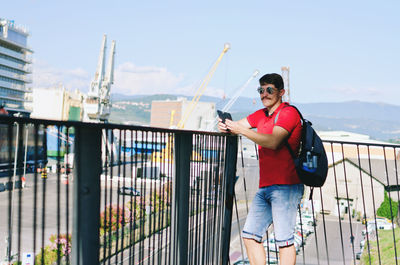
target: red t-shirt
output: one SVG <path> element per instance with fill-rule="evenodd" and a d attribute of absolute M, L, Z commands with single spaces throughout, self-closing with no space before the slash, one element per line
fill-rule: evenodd
<path fill-rule="evenodd" d="M 297 184 L 301 183 L 296 172 L 292 156 L 284 143 L 276 151 L 265 147 L 258 146 L 259 154 L 259 162 L 260 176 L 259 187 L 269 186 L 279 184 Z M 247 119 L 249 123 L 253 128 L 257 128 L 257 133 L 272 134 L 273 126 L 279 126 L 287 130 L 290 136 L 288 142 L 293 151 L 297 153 L 299 149 L 301 134 L 301 120 L 299 115 L 295 108 L 289 107 L 282 108 L 288 103 L 282 103 L 268 118 L 265 113 L 267 109 L 261 109 L 248 116 Z M 278 119 L 274 125 L 275 117 L 280 110 Z"/>

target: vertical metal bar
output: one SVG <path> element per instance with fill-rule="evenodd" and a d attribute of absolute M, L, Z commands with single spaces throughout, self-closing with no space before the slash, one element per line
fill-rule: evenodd
<path fill-rule="evenodd" d="M 110 145 L 109 140 L 110 138 L 109 129 L 105 129 L 103 132 L 105 136 L 104 137 L 105 160 L 104 163 L 105 168 L 104 173 L 105 178 L 104 207 L 104 220 L 103 218 L 104 226 L 104 246 L 103 255 L 104 265 L 108 260 L 108 264 L 110 264 L 110 260 L 111 259 L 107 258 L 111 256 L 111 247 L 112 243 L 111 226 L 111 212 L 112 190 L 112 148 L 113 147 L 109 148 Z M 109 192 L 109 199 L 108 196 L 108 190 Z M 109 188 L 108 183 L 110 186 Z"/>
<path fill-rule="evenodd" d="M 329 256 L 328 245 L 326 229 L 325 214 L 323 200 L 322 192 L 322 188 L 319 188 L 321 203 L 322 214 L 323 224 L 324 237 L 325 245 L 327 264 L 330 265 Z M 303 241 L 303 232 L 301 232 L 302 238 Z"/>
<path fill-rule="evenodd" d="M 314 206 L 314 202 L 313 198 L 311 198 L 312 214 L 313 224 L 314 228 L 314 232 L 316 248 L 317 259 L 318 265 L 320 264 L 320 262 L 319 247 L 317 233 L 316 222 L 316 218 Z"/>
<path fill-rule="evenodd" d="M 363 212 L 364 213 L 362 217 L 363 219 L 365 215 L 366 217 L 366 207 L 364 191 L 364 186 L 362 176 L 362 171 L 360 153 L 359 146 L 357 143 L 357 151 L 358 163 L 361 188 L 362 197 L 363 211 Z M 369 234 L 367 231 L 366 235 L 368 248 L 368 252 L 370 255 L 369 244 Z M 367 221 L 365 217 L 365 222 L 366 232 L 367 230 Z M 369 257 L 369 263 L 371 263 L 371 257 Z"/>
<path fill-rule="evenodd" d="M 121 263 L 123 263 L 124 258 L 124 245 L 125 229 L 125 225 L 127 220 L 125 220 L 125 196 L 122 196 L 122 211 L 121 238 Z M 123 162 L 122 163 L 122 167 L 123 173 L 122 171 L 123 183 L 123 187 L 127 186 L 126 185 L 126 151 L 124 151 L 122 155 L 124 155 L 123 156 L 121 160 L 124 160 L 119 163 Z M 123 140 L 119 146 L 118 151 L 121 158 L 122 148 L 126 149 L 126 130 L 122 130 L 123 134 L 121 134 L 121 129 L 120 131 L 120 137 L 124 139 Z M 119 177 L 120 177 L 121 180 L 121 174 Z"/>
<path fill-rule="evenodd" d="M 172 261 L 172 253 L 173 249 L 172 238 L 172 220 L 171 222 L 172 216 L 172 190 L 173 186 L 172 183 L 174 172 L 174 165 L 176 164 L 170 163 L 169 164 L 169 172 L 170 178 L 167 185 L 168 185 L 167 190 L 168 188 L 168 197 L 169 205 L 170 205 L 168 214 L 169 218 L 168 217 L 169 223 L 169 228 L 168 233 L 166 237 L 166 242 L 170 242 L 168 245 L 168 257 L 166 254 L 166 258 L 168 261 L 168 265 L 170 265 Z M 167 140 L 169 145 L 170 151 L 169 150 L 167 151 L 169 156 L 167 161 L 171 162 L 172 157 L 175 157 L 175 147 L 174 134 L 172 133 L 168 133 L 168 138 Z"/>
<path fill-rule="evenodd" d="M 60 241 L 60 212 L 61 208 L 60 199 L 60 175 L 61 151 L 60 153 L 61 145 L 61 126 L 57 126 L 57 164 L 56 166 L 57 170 L 56 174 L 57 174 L 56 186 L 57 194 L 56 200 L 57 200 L 56 204 L 57 204 L 56 214 L 57 234 L 57 248 Z M 61 251 L 57 251 L 57 265 L 60 265 L 61 257 Z"/>
<path fill-rule="evenodd" d="M 136 224 L 138 221 L 139 225 L 139 232 L 140 230 L 140 223 L 141 207 L 140 200 L 142 199 L 137 200 L 135 197 L 134 204 L 134 211 L 133 215 L 134 217 L 134 221 L 133 228 L 134 226 L 133 240 L 134 244 L 133 246 L 132 265 L 135 260 L 135 256 L 136 250 L 135 252 L 136 240 Z M 138 174 L 137 176 L 138 170 L 138 156 L 139 152 L 138 131 L 135 131 L 135 156 L 134 160 L 135 164 L 135 183 L 134 185 L 136 191 L 137 189 L 137 182 Z M 139 213 L 137 213 L 137 204 L 139 200 Z M 133 140 L 131 142 L 133 145 Z M 141 195 L 140 198 L 142 197 Z"/>
<path fill-rule="evenodd" d="M 224 175 L 226 179 L 225 194 L 226 194 L 225 201 L 224 226 L 223 224 L 222 230 L 224 231 L 222 237 L 222 265 L 228 264 L 229 260 L 229 251 L 231 231 L 231 226 L 233 205 L 234 187 L 234 182 L 236 174 L 237 157 L 238 145 L 238 141 L 237 137 L 227 136 L 226 139 L 226 147 L 225 162 Z"/>
<path fill-rule="evenodd" d="M 180 133 L 175 135 L 175 154 L 174 158 L 175 170 L 175 177 L 173 180 L 173 189 L 172 212 L 171 220 L 172 236 L 171 241 L 172 239 L 173 251 L 171 264 L 187 265 L 188 242 L 187 244 L 188 236 L 188 224 L 189 206 L 188 202 L 189 196 L 189 180 L 188 176 L 190 175 L 190 158 L 192 150 L 192 134 L 186 133 Z"/>
<path fill-rule="evenodd" d="M 346 161 L 344 158 L 343 163 L 343 171 L 345 182 L 346 197 L 348 208 L 348 216 L 349 220 L 350 236 L 352 238 L 354 238 L 353 230 L 352 225 L 352 220 L 351 216 L 352 214 L 352 210 L 350 206 L 350 201 L 349 197 L 348 186 L 346 166 Z M 351 244 L 353 257 L 353 261 L 354 265 L 356 264 L 355 252 L 354 245 L 354 240 L 351 240 Z M 342 142 L 341 147 L 343 158 L 345 157 L 343 144 Z"/>
<path fill-rule="evenodd" d="M 130 212 L 130 220 L 129 247 L 129 265 L 133 264 L 134 246 L 135 246 L 133 238 L 134 238 L 135 230 L 135 213 L 136 207 L 133 207 L 133 203 L 136 204 L 136 200 L 135 196 L 133 199 L 132 196 L 130 202 L 129 200 Z M 134 131 L 130 130 L 130 142 L 130 150 L 129 148 L 130 154 L 130 180 L 131 186 L 132 188 L 133 186 L 136 191 L 136 184 L 134 187 L 133 180 L 133 132 Z"/>
<path fill-rule="evenodd" d="M 300 205 L 298 205 L 298 210 L 299 214 L 300 224 L 301 233 L 303 236 L 303 223 L 301 209 Z M 305 264 L 305 257 L 304 246 L 305 244 L 304 239 L 302 236 L 302 241 L 301 245 L 303 256 L 302 254 L 303 264 Z M 267 234 L 268 236 L 268 233 Z"/>
<path fill-rule="evenodd" d="M 144 152 L 143 159 L 141 160 L 145 162 L 142 163 L 142 189 L 144 195 L 145 193 L 145 196 L 143 196 L 143 205 L 145 205 L 145 211 L 143 219 L 143 222 L 141 226 L 142 230 L 141 241 L 141 252 L 142 256 L 140 260 L 140 262 L 144 262 L 145 258 L 146 234 L 146 221 L 148 221 L 150 217 L 147 210 L 148 208 L 146 204 L 147 186 L 147 177 L 149 174 L 147 164 L 148 166 L 148 156 L 149 140 L 148 142 L 149 136 L 149 131 L 145 131 Z"/>
<path fill-rule="evenodd" d="M 101 194 L 101 197 L 104 197 L 104 204 L 103 202 L 104 208 L 101 209 L 102 213 L 102 214 L 100 218 L 102 218 L 100 221 L 102 225 L 103 241 L 102 258 L 100 259 L 102 264 L 106 264 L 107 258 L 106 260 L 107 255 L 108 239 L 107 223 L 107 208 L 108 182 L 109 178 L 108 177 L 108 136 L 107 130 L 103 129 L 102 132 L 103 139 L 102 148 L 104 148 L 104 163 L 102 167 L 103 167 L 104 183 L 104 194 Z"/>
<path fill-rule="evenodd" d="M 396 265 L 398 264 L 397 257 L 397 253 L 396 242 L 394 226 L 393 217 L 394 217 L 393 214 L 392 202 L 390 190 L 386 193 L 388 193 L 389 201 L 389 206 L 391 215 L 392 229 L 393 241 L 395 257 L 394 256 Z M 387 186 L 390 187 L 389 179 L 389 175 L 387 163 L 386 153 L 386 149 L 387 148 L 383 147 L 384 159 L 385 168 L 385 172 L 387 179 Z"/>
<path fill-rule="evenodd" d="M 76 265 L 83 264 L 91 264 L 99 262 L 99 252 L 98 248 L 99 244 L 100 206 L 100 185 L 101 163 L 101 129 L 85 126 L 76 128 L 75 147 L 75 173 L 74 194 L 72 250 L 72 263 Z"/>
<path fill-rule="evenodd" d="M 35 124 L 34 127 L 34 182 L 33 207 L 33 253 L 35 257 L 36 255 L 36 245 L 37 239 L 36 241 L 37 231 L 37 190 L 38 182 L 37 178 L 38 165 L 38 160 L 39 154 L 38 147 L 39 143 L 38 134 L 39 129 L 37 124 Z"/>
<path fill-rule="evenodd" d="M 166 200 L 168 199 L 164 196 L 166 195 L 165 186 L 165 180 L 167 179 L 168 182 L 168 175 L 165 170 L 166 170 L 166 162 L 168 161 L 164 161 L 160 160 L 159 162 L 160 168 L 161 173 L 162 171 L 162 179 L 160 179 L 160 200 L 162 197 L 161 203 L 162 203 L 160 211 L 160 215 L 159 217 L 161 221 L 160 223 L 159 242 L 158 264 L 162 264 L 163 239 L 164 235 L 165 236 L 164 232 L 166 232 L 168 228 L 168 225 L 166 221 L 164 225 L 164 219 L 166 215 L 165 212 L 167 205 Z M 159 151 L 161 154 L 162 150 L 166 150 L 163 147 L 166 142 L 165 133 L 160 134 L 160 142 Z M 166 249 L 163 251 L 167 251 Z"/>
<path fill-rule="evenodd" d="M 43 168 L 41 168 L 42 186 L 42 213 L 41 218 L 42 222 L 41 231 L 41 247 L 42 251 L 44 251 L 45 245 L 45 238 L 46 216 L 45 212 L 46 206 L 46 201 L 47 181 L 47 165 L 48 161 L 44 161 L 43 164 Z M 44 149 L 45 156 L 47 157 L 47 126 L 44 126 L 43 129 L 43 139 L 42 137 L 43 142 L 42 142 Z M 45 255 L 41 255 L 41 262 L 43 265 L 45 261 L 44 258 Z"/>
<path fill-rule="evenodd" d="M 372 168 L 370 154 L 370 147 L 368 144 L 368 158 L 369 168 L 369 172 L 371 187 L 372 199 L 373 205 L 373 209 L 375 224 L 376 239 L 378 254 L 378 259 L 380 265 L 381 263 L 380 250 L 379 239 L 378 230 L 377 228 L 376 215 L 375 198 L 372 174 Z M 369 236 L 367 232 L 367 234 L 368 252 L 370 264 L 371 262 L 371 255 L 370 250 L 371 250 L 369 242 Z M 367 222 L 366 220 L 365 226 L 367 231 Z"/>
<path fill-rule="evenodd" d="M 65 187 L 66 197 L 66 210 L 65 208 L 66 214 L 66 233 L 68 250 L 66 252 L 66 258 L 67 264 L 70 264 L 71 239 L 69 231 L 70 231 L 69 222 L 69 215 L 70 217 L 69 211 L 70 199 L 69 188 L 70 170 L 70 163 L 69 159 L 70 149 L 70 127 L 66 127 L 66 154 L 64 163 L 65 165 L 66 183 Z"/>
<path fill-rule="evenodd" d="M 7 241 L 7 261 L 11 261 L 12 259 L 12 252 L 13 218 L 14 195 L 15 184 L 16 172 L 17 167 L 18 147 L 19 124 L 15 123 L 17 127 L 16 135 L 15 139 L 14 160 L 13 168 L 14 168 L 12 176 L 10 171 L 8 185 L 9 205 L 9 209 L 8 229 L 9 229 Z M 12 128 L 10 123 L 9 126 L 8 134 L 9 144 L 9 165 L 12 165 L 11 160 L 12 154 L 11 150 L 12 142 Z M 13 175 L 12 179 L 11 178 Z"/>
<path fill-rule="evenodd" d="M 197 169 L 197 173 L 195 181 L 195 190 L 194 194 L 195 198 L 194 197 L 195 205 L 195 216 L 193 217 L 194 227 L 195 227 L 194 234 L 194 242 L 199 242 L 201 223 L 200 225 L 201 217 L 201 186 L 203 182 L 202 169 L 205 166 L 202 164 L 203 165 L 199 165 Z M 198 264 L 200 253 L 200 246 L 196 245 L 194 252 L 193 260 L 193 264 Z M 204 143 L 205 136 L 203 136 L 203 141 Z M 200 149 L 200 144 L 199 147 Z"/>
<path fill-rule="evenodd" d="M 22 210 L 22 172 L 23 171 L 19 170 L 18 175 L 19 177 L 17 182 L 16 183 L 14 178 L 13 189 L 14 191 L 16 187 L 17 189 L 18 187 L 18 214 L 17 233 L 18 237 L 17 246 L 17 263 L 21 262 L 20 261 L 21 255 L 21 232 Z M 23 163 L 23 138 L 25 126 L 21 126 L 21 132 L 18 139 L 17 139 L 19 143 L 17 144 L 22 148 L 19 148 L 18 152 L 18 156 L 17 163 L 19 168 L 24 167 L 26 166 Z M 17 183 L 20 183 L 17 188 Z"/>
<path fill-rule="evenodd" d="M 243 185 L 245 197 L 246 207 L 246 212 L 248 215 L 249 210 L 248 209 L 248 199 L 247 195 L 246 178 L 245 170 L 244 159 L 243 151 L 242 140 L 242 136 L 239 136 L 240 145 L 241 153 L 241 161 L 242 171 L 243 177 L 242 175 L 243 181 Z M 240 236 L 240 241 L 242 241 L 241 237 Z"/>
<path fill-rule="evenodd" d="M 153 176 L 154 171 L 153 170 L 153 161 L 151 158 L 151 154 L 150 157 L 150 163 L 149 171 L 150 169 L 149 176 L 150 185 L 149 204 L 149 223 L 148 228 L 149 226 L 148 233 L 148 265 L 152 259 L 151 251 L 152 247 L 152 240 L 154 240 L 154 234 L 153 236 L 154 229 L 152 229 L 154 224 L 153 220 L 154 216 L 154 205 L 155 201 L 153 196 L 155 195 L 153 189 L 153 178 L 156 176 Z M 154 151 L 154 132 L 151 132 L 150 143 L 149 147 L 152 154 Z"/>
<path fill-rule="evenodd" d="M 115 258 L 118 263 L 118 256 L 119 250 L 118 252 L 119 242 L 119 238 L 120 232 L 119 234 L 120 219 L 120 215 L 123 213 L 120 213 L 120 197 L 118 193 L 119 192 L 117 192 L 117 196 L 116 215 L 116 234 L 115 232 L 116 239 L 115 250 L 114 254 L 117 256 Z M 120 187 L 120 185 L 121 177 L 120 179 L 121 173 L 121 152 L 117 152 L 117 178 L 117 191 L 121 188 Z M 121 130 L 119 130 L 119 135 L 118 148 L 122 147 L 121 146 Z"/>
<path fill-rule="evenodd" d="M 332 165 L 335 182 L 335 188 L 337 204 L 337 208 L 339 220 L 339 225 L 341 241 L 341 247 L 343 260 L 343 264 L 345 264 L 345 263 L 344 244 L 343 243 L 343 235 L 341 219 L 340 213 L 339 198 L 338 186 L 337 182 L 336 167 L 333 149 L 333 143 L 331 143 Z M 344 164 L 344 154 L 342 154 L 342 161 Z"/>
<path fill-rule="evenodd" d="M 108 220 L 108 229 L 107 233 L 109 238 L 108 239 L 108 257 L 112 256 L 112 237 L 113 239 L 112 232 L 113 234 L 112 227 L 111 223 L 112 224 L 111 220 L 112 216 L 112 204 L 113 200 L 112 193 L 113 187 L 114 165 L 114 154 L 113 150 L 114 146 L 114 137 L 113 130 L 111 129 L 107 129 L 107 141 L 106 139 L 107 146 L 110 146 L 109 150 L 106 155 L 109 155 L 110 158 L 109 163 L 110 179 L 109 177 L 110 182 L 109 195 L 109 202 L 108 209 L 106 205 L 105 211 L 108 211 L 108 216 L 106 213 Z M 108 265 L 112 264 L 111 263 L 111 259 L 109 258 L 108 259 Z"/>

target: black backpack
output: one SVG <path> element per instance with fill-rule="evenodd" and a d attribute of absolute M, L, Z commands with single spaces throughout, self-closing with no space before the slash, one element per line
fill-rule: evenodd
<path fill-rule="evenodd" d="M 285 141 L 285 145 L 288 149 L 294 161 L 295 167 L 299 177 L 303 184 L 311 187 L 310 199 L 311 199 L 314 187 L 322 187 L 326 180 L 328 168 L 328 162 L 325 150 L 322 141 L 312 127 L 312 123 L 304 118 L 298 109 L 292 105 L 287 105 L 279 111 L 275 117 L 274 125 L 278 119 L 279 114 L 282 109 L 286 107 L 294 107 L 299 114 L 302 122 L 302 129 L 299 154 L 296 155 L 288 143 L 287 138 Z"/>

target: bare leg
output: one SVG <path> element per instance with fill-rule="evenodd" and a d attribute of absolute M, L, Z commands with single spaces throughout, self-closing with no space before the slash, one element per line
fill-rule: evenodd
<path fill-rule="evenodd" d="M 258 242 L 253 239 L 243 238 L 243 239 L 246 249 L 247 254 L 251 265 L 265 265 L 266 263 L 266 257 L 265 248 L 264 250 L 263 244 Z"/>
<path fill-rule="evenodd" d="M 280 265 L 294 265 L 296 262 L 296 251 L 294 245 L 290 245 L 292 246 L 282 247 L 279 248 L 280 258 Z"/>

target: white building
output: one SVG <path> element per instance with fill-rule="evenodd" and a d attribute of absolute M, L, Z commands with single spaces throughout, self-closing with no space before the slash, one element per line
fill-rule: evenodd
<path fill-rule="evenodd" d="M 330 144 L 325 142 L 324 146 L 327 154 L 329 167 L 327 179 L 322 189 L 316 188 L 313 195 L 314 200 L 320 201 L 323 207 L 325 212 L 329 213 L 336 216 L 343 216 L 350 213 L 355 215 L 373 217 L 376 211 L 384 200 L 384 191 L 387 191 L 392 199 L 398 201 L 399 176 L 400 168 L 400 162 L 396 156 L 400 150 L 400 148 L 384 148 L 381 145 L 389 143 L 369 139 L 369 136 L 365 135 L 340 131 L 332 132 L 318 132 L 319 136 L 324 140 L 338 142 Z M 308 198 L 310 189 L 306 189 L 306 193 L 305 198 Z"/>
<path fill-rule="evenodd" d="M 32 95 L 33 101 L 33 111 L 31 115 L 32 118 L 48 119 L 57 120 L 74 120 L 78 121 L 82 120 L 82 107 L 83 95 L 77 90 L 73 92 L 66 91 L 64 87 L 60 88 L 46 89 L 41 88 L 37 88 L 33 89 Z"/>
<path fill-rule="evenodd" d="M 15 24 L 14 21 L 0 18 L 0 104 L 3 104 L 6 110 L 11 114 L 19 113 L 24 116 L 29 116 L 31 111 L 28 106 L 30 102 L 29 96 L 28 96 L 31 91 L 29 85 L 32 81 L 30 74 L 31 74 L 31 58 L 32 50 L 27 45 L 27 40 L 29 35 L 28 31 L 24 28 Z"/>

